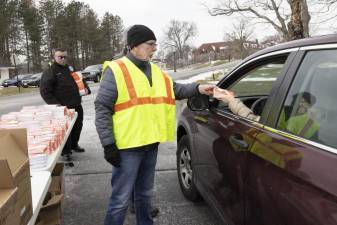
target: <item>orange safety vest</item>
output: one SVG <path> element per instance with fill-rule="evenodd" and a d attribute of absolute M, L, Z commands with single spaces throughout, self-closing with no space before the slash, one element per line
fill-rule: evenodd
<path fill-rule="evenodd" d="M 87 92 L 83 82 L 80 76 L 77 72 L 71 72 L 71 75 L 75 81 L 79 91 L 80 96 L 83 96 L 87 94 Z"/>

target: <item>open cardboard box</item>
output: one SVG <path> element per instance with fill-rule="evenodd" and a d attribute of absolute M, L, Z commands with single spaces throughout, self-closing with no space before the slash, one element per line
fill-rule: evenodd
<path fill-rule="evenodd" d="M 54 195 L 52 193 L 48 192 L 45 198 L 37 219 L 37 225 L 60 225 L 62 222 L 62 209 L 61 204 L 64 194 Z"/>
<path fill-rule="evenodd" d="M 27 143 L 27 134 L 26 129 L 19 128 L 21 129 L 0 129 L 0 159 L 6 159 L 8 163 L 11 173 L 14 179 L 14 185 L 18 188 L 17 193 L 17 198 L 15 202 L 15 209 L 19 216 L 18 217 L 20 221 L 16 224 L 25 225 L 29 222 L 32 215 L 32 200 L 31 187 L 30 176 L 29 163 Z"/>
<path fill-rule="evenodd" d="M 63 176 L 64 168 L 64 163 L 56 163 L 51 175 L 51 183 L 47 194 L 45 198 L 37 219 L 36 225 L 60 225 L 62 222 L 62 207 L 64 192 L 64 174 Z"/>
<path fill-rule="evenodd" d="M 15 225 L 19 223 L 18 219 L 19 219 L 17 212 L 15 209 L 15 203 L 17 199 L 17 189 L 14 183 L 14 182 L 10 169 L 8 165 L 7 160 L 3 159 L 0 159 L 0 224 L 3 225 Z"/>
<path fill-rule="evenodd" d="M 52 172 L 51 177 L 51 184 L 49 188 L 49 192 L 50 192 L 54 195 L 64 194 L 64 163 L 61 163 L 57 162 Z"/>

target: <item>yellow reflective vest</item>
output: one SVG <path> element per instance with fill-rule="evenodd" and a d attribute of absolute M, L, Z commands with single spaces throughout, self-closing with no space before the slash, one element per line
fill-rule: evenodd
<path fill-rule="evenodd" d="M 113 108 L 115 112 L 112 117 L 113 123 L 114 138 L 118 149 L 125 149 L 134 147 L 138 147 L 158 142 L 173 141 L 175 136 L 176 116 L 176 112 L 175 97 L 173 89 L 173 81 L 168 75 L 161 71 L 159 67 L 151 63 L 152 86 L 150 86 L 148 79 L 144 73 L 126 57 L 124 57 L 115 61 L 105 62 L 103 66 L 103 70 L 108 66 L 112 71 L 115 78 L 118 95 L 116 103 Z"/>
<path fill-rule="evenodd" d="M 286 129 L 291 132 L 305 138 L 311 139 L 314 134 L 319 130 L 320 126 L 320 124 L 310 118 L 307 114 L 302 114 L 304 115 L 300 115 L 289 118 Z"/>

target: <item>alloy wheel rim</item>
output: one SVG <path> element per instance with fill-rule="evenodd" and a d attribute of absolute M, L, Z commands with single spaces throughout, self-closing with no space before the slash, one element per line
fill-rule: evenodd
<path fill-rule="evenodd" d="M 191 157 L 187 147 L 184 147 L 182 151 L 181 151 L 179 163 L 180 171 L 180 177 L 184 187 L 187 189 L 190 189 L 192 182 L 192 172 L 191 161 Z"/>

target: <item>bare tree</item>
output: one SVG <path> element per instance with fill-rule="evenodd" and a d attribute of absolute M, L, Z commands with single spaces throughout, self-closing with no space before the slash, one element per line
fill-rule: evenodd
<path fill-rule="evenodd" d="M 164 48 L 168 49 L 177 53 L 178 58 L 182 60 L 187 58 L 188 53 L 185 51 L 190 51 L 190 47 L 189 42 L 192 38 L 196 36 L 197 32 L 197 28 L 195 24 L 191 22 L 180 21 L 176 20 L 171 20 L 168 26 L 166 31 L 164 31 L 164 39 L 163 44 Z"/>
<path fill-rule="evenodd" d="M 287 0 L 286 2 L 281 0 L 219 0 L 218 4 L 214 7 L 208 8 L 210 15 L 214 16 L 223 15 L 230 16 L 234 14 L 239 14 L 253 17 L 251 18 L 270 24 L 282 36 L 283 40 L 291 40 L 309 36 L 309 23 L 311 18 L 308 9 L 307 0 Z"/>
<path fill-rule="evenodd" d="M 233 24 L 233 27 L 230 32 L 225 33 L 225 35 L 224 39 L 230 43 L 231 43 L 228 50 L 229 56 L 229 61 L 232 57 L 236 58 L 240 58 L 242 59 L 244 58 L 250 54 L 250 50 L 249 46 L 244 45 L 249 41 L 253 34 L 253 30 L 247 20 L 239 20 L 239 22 L 235 24 Z"/>
<path fill-rule="evenodd" d="M 318 0 L 319 3 L 326 4 L 329 6 L 333 5 L 333 4 L 337 3 L 337 0 Z"/>

